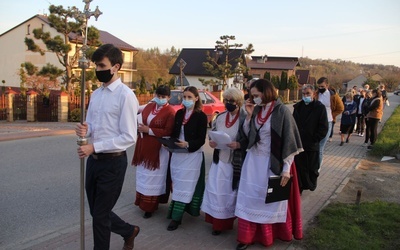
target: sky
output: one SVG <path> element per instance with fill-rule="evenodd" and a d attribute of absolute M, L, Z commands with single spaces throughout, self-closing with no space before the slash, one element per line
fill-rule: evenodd
<path fill-rule="evenodd" d="M 254 48 L 253 56 L 274 56 L 307 57 L 313 59 L 339 59 L 358 63 L 392 65 L 400 67 L 400 0 L 338 0 L 334 1 L 314 0 L 212 0 L 193 1 L 187 0 L 112 0 L 94 0 L 89 4 L 92 11 L 98 6 L 103 13 L 96 22 L 94 17 L 89 18 L 89 24 L 108 32 L 137 48 L 148 49 L 157 47 L 163 52 L 173 46 L 177 49 L 188 48 L 213 48 L 222 35 L 233 35 L 237 39 L 231 43 L 243 44 L 243 48 L 252 43 Z M 76 6 L 83 11 L 84 5 L 83 0 L 3 0 L 0 4 L 0 35 L 37 14 L 49 14 L 48 5 Z"/>

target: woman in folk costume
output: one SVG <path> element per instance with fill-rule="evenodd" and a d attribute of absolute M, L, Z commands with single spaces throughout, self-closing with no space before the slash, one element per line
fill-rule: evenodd
<path fill-rule="evenodd" d="M 224 149 L 218 149 L 221 147 L 215 141 L 211 140 L 209 142 L 210 147 L 214 149 L 213 161 L 210 169 L 208 173 L 208 178 L 201 208 L 205 215 L 205 220 L 213 225 L 212 235 L 219 235 L 224 230 L 229 230 L 233 229 L 234 221 L 236 217 L 234 213 L 241 166 L 245 153 L 245 147 L 241 147 L 241 142 L 239 139 L 239 130 L 246 117 L 246 111 L 241 108 L 244 102 L 243 92 L 236 88 L 228 88 L 223 94 L 225 106 L 227 110 L 217 116 L 213 123 L 212 130 L 225 132 L 230 137 L 231 143 L 226 145 L 229 147 Z"/>
<path fill-rule="evenodd" d="M 150 218 L 153 212 L 158 209 L 158 203 L 168 203 L 169 192 L 167 186 L 167 179 L 168 163 L 170 156 L 169 151 L 162 146 L 157 137 L 171 136 L 174 124 L 174 110 L 168 103 L 170 96 L 170 90 L 168 86 L 160 85 L 156 90 L 156 96 L 151 103 L 147 104 L 141 113 L 142 121 L 139 121 L 138 128 L 139 134 L 132 162 L 132 165 L 136 166 L 136 197 L 135 204 L 145 211 L 144 218 Z"/>
<path fill-rule="evenodd" d="M 171 231 L 176 230 L 181 223 L 183 215 L 185 211 L 194 216 L 199 216 L 204 191 L 205 181 L 205 172 L 203 146 L 204 145 L 207 131 L 207 117 L 202 110 L 202 102 L 199 96 L 199 93 L 196 87 L 190 86 L 185 88 L 183 95 L 183 102 L 184 108 L 176 111 L 174 128 L 171 137 L 179 139 L 175 144 L 182 148 L 187 148 L 188 153 L 172 153 L 170 164 L 172 184 L 172 198 L 167 217 L 172 220 L 168 226 L 167 230 Z"/>
<path fill-rule="evenodd" d="M 251 244 L 258 242 L 265 246 L 271 246 L 275 238 L 287 241 L 292 240 L 293 234 L 296 239 L 302 239 L 300 195 L 294 162 L 294 156 L 303 151 L 301 140 L 296 124 L 288 108 L 277 99 L 277 93 L 270 80 L 260 79 L 250 85 L 250 98 L 246 102 L 247 117 L 243 125 L 243 129 L 247 135 L 248 143 L 246 156 L 242 166 L 235 213 L 238 218 L 238 234 L 237 239 L 239 243 L 236 249 L 245 249 Z M 280 185 L 285 187 L 292 176 L 289 199 L 265 204 L 269 178 L 273 176 L 281 176 Z"/>

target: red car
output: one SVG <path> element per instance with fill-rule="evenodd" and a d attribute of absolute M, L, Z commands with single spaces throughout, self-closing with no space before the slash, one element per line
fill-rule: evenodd
<path fill-rule="evenodd" d="M 213 119 L 214 119 L 216 115 L 224 111 L 225 111 L 225 106 L 223 102 L 222 102 L 216 97 L 209 92 L 204 90 L 199 90 L 199 95 L 202 101 L 203 105 L 203 111 L 207 116 L 208 122 L 210 127 L 211 127 L 211 123 Z M 180 90 L 171 90 L 171 94 L 169 103 L 175 110 L 176 111 L 182 108 L 183 108 L 182 101 L 182 91 Z"/>

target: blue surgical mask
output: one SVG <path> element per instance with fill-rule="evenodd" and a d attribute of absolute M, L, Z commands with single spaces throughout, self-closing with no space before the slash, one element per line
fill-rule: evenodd
<path fill-rule="evenodd" d="M 255 104 L 260 105 L 261 105 L 262 101 L 263 100 L 259 97 L 255 98 L 253 100 Z"/>
<path fill-rule="evenodd" d="M 192 100 L 183 100 L 182 103 L 187 109 L 189 109 L 194 105 L 194 101 Z"/>
<path fill-rule="evenodd" d="M 313 101 L 312 100 L 311 96 L 303 96 L 302 99 L 303 100 L 305 104 L 308 104 Z"/>
<path fill-rule="evenodd" d="M 162 106 L 166 104 L 167 103 L 167 99 L 165 98 L 161 99 L 157 97 L 155 97 L 154 100 L 155 101 L 157 105 Z"/>

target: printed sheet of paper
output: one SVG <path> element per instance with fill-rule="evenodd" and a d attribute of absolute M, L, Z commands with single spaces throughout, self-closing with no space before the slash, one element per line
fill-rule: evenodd
<path fill-rule="evenodd" d="M 216 149 L 228 149 L 230 148 L 226 145 L 228 144 L 232 142 L 232 141 L 229 135 L 222 131 L 209 131 L 208 133 L 211 140 L 217 143 Z"/>
<path fill-rule="evenodd" d="M 142 115 L 141 113 L 137 115 L 137 121 L 138 125 L 141 124 L 143 124 L 143 120 Z M 140 133 L 140 137 L 143 138 L 143 133 Z"/>

